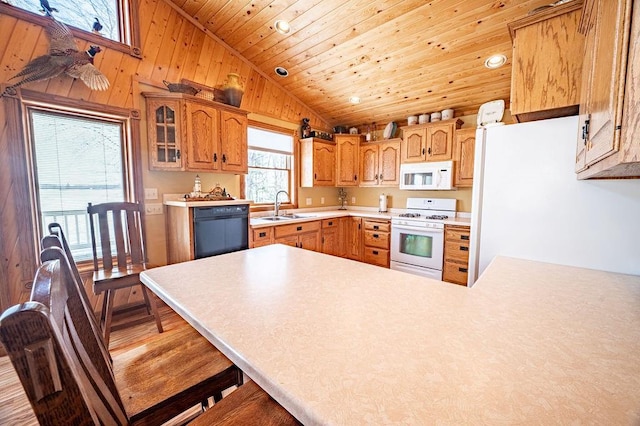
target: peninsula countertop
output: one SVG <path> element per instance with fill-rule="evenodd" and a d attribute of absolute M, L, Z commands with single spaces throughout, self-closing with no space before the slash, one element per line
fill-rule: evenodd
<path fill-rule="evenodd" d="M 498 424 L 547 423 L 638 424 L 640 415 L 640 277 L 508 258 L 496 258 L 472 289 L 322 254 L 281 245 L 274 245 L 152 269 L 141 274 L 141 280 L 304 424 Z"/>

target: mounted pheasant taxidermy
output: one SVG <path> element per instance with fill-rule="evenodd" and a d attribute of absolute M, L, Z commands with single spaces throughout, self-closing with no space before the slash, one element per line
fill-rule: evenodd
<path fill-rule="evenodd" d="M 49 53 L 38 57 L 31 61 L 18 73 L 12 79 L 23 77 L 20 81 L 7 87 L 0 97 L 12 92 L 18 87 L 26 83 L 44 80 L 56 77 L 63 73 L 73 78 L 80 78 L 91 90 L 106 90 L 109 86 L 109 80 L 93 64 L 95 55 L 101 51 L 100 47 L 92 45 L 87 51 L 80 51 L 70 30 L 62 23 L 51 17 L 51 21 L 47 28 L 47 32 L 50 38 Z"/>

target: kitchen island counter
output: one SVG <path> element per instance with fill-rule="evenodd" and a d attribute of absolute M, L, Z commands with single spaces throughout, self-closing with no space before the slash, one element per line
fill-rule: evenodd
<path fill-rule="evenodd" d="M 304 424 L 471 424 L 558 423 L 633 424 L 640 422 L 640 295 L 640 277 L 506 258 L 496 258 L 473 288 L 466 288 L 327 255 L 280 245 L 269 246 L 148 270 L 141 275 L 141 280 Z"/>

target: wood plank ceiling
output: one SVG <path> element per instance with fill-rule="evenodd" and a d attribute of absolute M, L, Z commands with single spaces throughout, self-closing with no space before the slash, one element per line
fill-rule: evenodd
<path fill-rule="evenodd" d="M 380 126 L 390 121 L 406 121 L 407 116 L 453 108 L 456 116 L 475 114 L 482 103 L 496 99 L 509 100 L 511 67 L 511 42 L 507 24 L 526 15 L 534 9 L 547 4 L 550 0 L 320 0 L 170 0 L 209 31 L 235 50 L 333 125 L 358 125 L 375 122 Z M 508 57 L 507 65 L 491 71 L 484 66 L 484 59 L 498 52 Z M 273 30 L 276 19 L 286 19 L 293 27 L 287 36 Z M 276 67 L 285 67 L 290 75 L 284 79 L 273 72 Z M 362 102 L 355 106 L 348 101 L 350 96 L 359 96 Z"/>

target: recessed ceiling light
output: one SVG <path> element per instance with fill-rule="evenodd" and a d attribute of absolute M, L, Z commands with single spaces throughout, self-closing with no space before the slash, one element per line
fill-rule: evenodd
<path fill-rule="evenodd" d="M 361 101 L 360 97 L 356 96 L 352 96 L 349 98 L 349 102 L 353 104 L 359 104 Z"/>
<path fill-rule="evenodd" d="M 275 72 L 278 76 L 283 77 L 287 77 L 289 74 L 288 70 L 283 67 L 276 67 L 275 70 Z"/>
<path fill-rule="evenodd" d="M 493 55 L 486 59 L 484 64 L 487 68 L 492 69 L 498 68 L 505 64 L 507 60 L 506 56 L 501 54 L 495 54 L 497 55 Z"/>
<path fill-rule="evenodd" d="M 290 24 L 286 21 L 282 20 L 277 20 L 274 25 L 275 30 L 278 32 L 285 35 L 289 33 L 291 30 Z"/>

